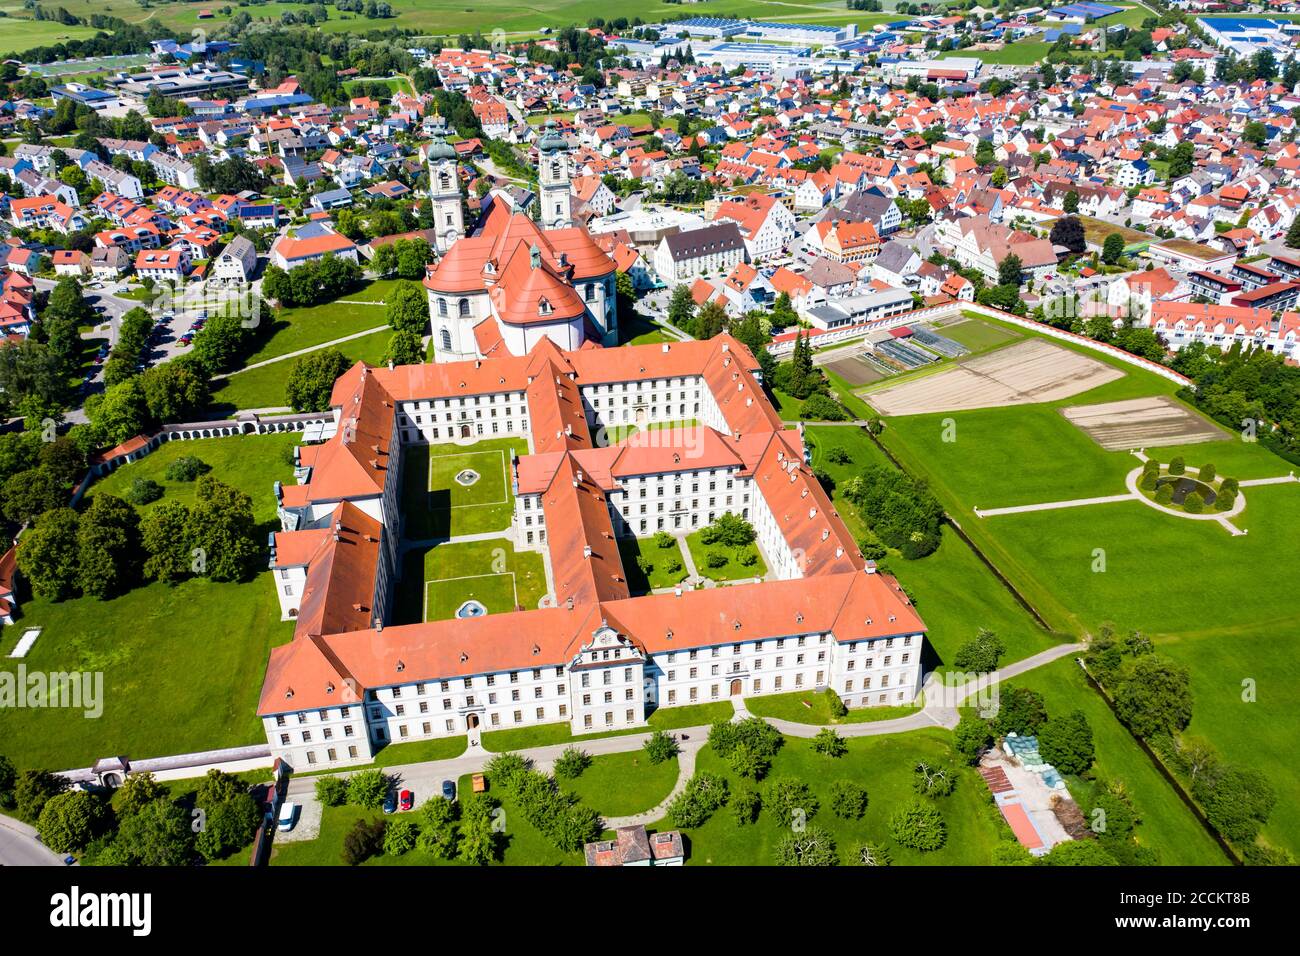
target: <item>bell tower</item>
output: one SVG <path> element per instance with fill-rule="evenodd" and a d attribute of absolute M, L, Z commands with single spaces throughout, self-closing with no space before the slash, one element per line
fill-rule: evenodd
<path fill-rule="evenodd" d="M 540 221 L 544 229 L 568 228 L 571 224 L 570 163 L 567 144 L 553 120 L 549 120 L 538 143 L 538 169 L 541 210 Z"/>
<path fill-rule="evenodd" d="M 455 150 L 442 136 L 436 134 L 426 153 L 429 170 L 430 200 L 436 235 L 435 246 L 440 255 L 445 253 L 465 232 L 460 181 Z"/>

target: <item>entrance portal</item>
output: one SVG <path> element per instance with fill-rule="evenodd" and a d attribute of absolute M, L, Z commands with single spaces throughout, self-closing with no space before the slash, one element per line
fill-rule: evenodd
<path fill-rule="evenodd" d="M 740 679 L 734 679 L 731 681 L 730 692 L 730 696 L 737 696 L 741 694 L 742 682 Z"/>

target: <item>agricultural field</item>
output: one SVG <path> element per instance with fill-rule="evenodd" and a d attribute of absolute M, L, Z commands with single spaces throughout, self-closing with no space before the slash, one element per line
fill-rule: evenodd
<path fill-rule="evenodd" d="M 98 31 L 92 28 L 78 25 L 67 25 L 54 21 L 40 21 L 11 15 L 0 19 L 0 56 L 9 57 L 37 47 L 53 45 L 71 40 L 82 40 L 95 36 Z"/>

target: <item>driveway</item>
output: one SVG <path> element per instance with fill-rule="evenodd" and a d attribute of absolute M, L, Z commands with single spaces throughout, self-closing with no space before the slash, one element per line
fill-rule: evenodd
<path fill-rule="evenodd" d="M 64 866 L 62 858 L 51 851 L 38 840 L 35 829 L 25 823 L 9 817 L 0 815 L 0 865 L 11 866 Z"/>

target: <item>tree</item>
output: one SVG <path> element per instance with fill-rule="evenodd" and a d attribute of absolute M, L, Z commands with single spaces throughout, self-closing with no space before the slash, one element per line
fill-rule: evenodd
<path fill-rule="evenodd" d="M 974 715 L 962 715 L 954 731 L 953 749 L 970 764 L 978 763 L 979 757 L 992 743 L 993 737 L 988 721 Z"/>
<path fill-rule="evenodd" d="M 591 765 L 592 759 L 586 752 L 574 746 L 566 747 L 554 764 L 554 771 L 557 777 L 568 779 L 576 779 Z"/>
<path fill-rule="evenodd" d="M 16 524 L 23 524 L 50 510 L 55 509 L 66 503 L 68 496 L 55 474 L 48 467 L 38 467 L 17 473 L 5 481 L 0 491 L 4 501 L 4 516 Z"/>
<path fill-rule="evenodd" d="M 1012 252 L 1006 256 L 998 266 L 998 275 L 999 285 L 1019 287 L 1021 283 L 1023 268 L 1022 260 Z"/>
<path fill-rule="evenodd" d="M 1225 837 L 1238 843 L 1253 843 L 1261 826 L 1266 823 L 1276 803 L 1276 791 L 1266 775 L 1255 769 L 1230 766 L 1222 766 L 1209 773 L 1203 774 L 1193 788 L 1193 793 L 1205 809 L 1207 818 Z"/>
<path fill-rule="evenodd" d="M 675 757 L 680 752 L 676 739 L 666 731 L 656 730 L 645 743 L 643 747 L 651 764 L 657 765 Z"/>
<path fill-rule="evenodd" d="M 112 495 L 100 492 L 92 499 L 91 504 L 81 518 L 78 530 L 78 585 L 83 593 L 103 600 L 125 592 L 138 581 L 140 565 L 141 539 L 138 513 L 129 503 Z"/>
<path fill-rule="evenodd" d="M 68 779 L 46 770 L 25 770 L 20 773 L 14 783 L 13 792 L 15 808 L 19 817 L 29 822 L 36 823 L 47 802 L 51 799 L 67 791 L 70 785 Z"/>
<path fill-rule="evenodd" d="M 411 332 L 418 336 L 424 333 L 429 323 L 428 300 L 422 286 L 410 281 L 400 281 L 387 296 L 386 317 L 390 326 L 396 330 Z"/>
<path fill-rule="evenodd" d="M 351 365 L 350 360 L 336 348 L 326 348 L 305 355 L 295 360 L 286 382 L 286 400 L 296 412 L 318 412 L 328 409 L 334 383 Z"/>
<path fill-rule="evenodd" d="M 371 821 L 363 818 L 358 820 L 344 838 L 342 858 L 345 865 L 356 866 L 373 856 L 379 855 L 383 850 L 386 822 L 382 819 Z"/>
<path fill-rule="evenodd" d="M 941 849 L 946 842 L 946 825 L 936 807 L 917 801 L 899 809 L 890 817 L 890 832 L 896 843 L 925 852 Z"/>
<path fill-rule="evenodd" d="M 387 349 L 381 359 L 382 364 L 391 366 L 420 364 L 424 357 L 424 348 L 419 334 L 403 329 L 394 332 L 389 342 Z"/>
<path fill-rule="evenodd" d="M 801 420 L 810 421 L 846 421 L 850 416 L 844 408 L 828 396 L 821 394 L 812 394 L 801 403 L 799 415 Z"/>
<path fill-rule="evenodd" d="M 191 526 L 190 508 L 178 501 L 167 501 L 145 513 L 140 520 L 141 544 L 146 555 L 142 571 L 146 579 L 174 584 L 192 575 L 194 557 L 190 538 Z"/>
<path fill-rule="evenodd" d="M 140 376 L 146 406 L 152 419 L 162 424 L 188 420 L 208 404 L 210 393 L 210 378 L 206 368 L 200 362 L 177 359 L 150 368 Z"/>
<path fill-rule="evenodd" d="M 383 845 L 383 851 L 385 855 L 399 856 L 406 853 L 415 848 L 417 843 L 418 829 L 416 822 L 409 818 L 398 818 L 389 822 L 386 827 Z"/>
<path fill-rule="evenodd" d="M 730 799 L 733 816 L 737 826 L 747 826 L 755 821 L 761 808 L 761 797 L 758 791 L 751 787 L 746 786 L 737 791 Z"/>
<path fill-rule="evenodd" d="M 1098 841 L 1089 839 L 1065 841 L 1054 846 L 1048 854 L 1040 859 L 1044 865 L 1057 866 L 1117 866 L 1118 862 Z"/>
<path fill-rule="evenodd" d="M 861 819 L 866 812 L 869 800 L 867 790 L 855 782 L 840 779 L 832 784 L 830 790 L 830 806 L 833 813 L 841 819 L 850 820 Z"/>
<path fill-rule="evenodd" d="M 315 785 L 315 793 L 318 801 L 325 807 L 337 807 L 345 805 L 348 800 L 349 782 L 344 778 L 332 775 L 327 775 L 317 779 Z"/>
<path fill-rule="evenodd" d="M 818 826 L 810 826 L 801 831 L 789 834 L 776 846 L 776 863 L 780 866 L 809 866 L 824 867 L 838 865 L 839 861 L 835 840 L 829 832 Z"/>
<path fill-rule="evenodd" d="M 675 827 L 689 829 L 703 825 L 714 812 L 726 804 L 729 796 L 729 786 L 726 777 L 706 772 L 696 772 L 681 793 L 671 801 L 667 809 L 667 817 Z"/>
<path fill-rule="evenodd" d="M 387 795 L 390 783 L 386 775 L 379 769 L 359 771 L 348 779 L 348 802 L 366 809 L 380 809 Z M 429 804 L 438 801 L 428 801 L 425 806 Z"/>
<path fill-rule="evenodd" d="M 190 542 L 198 551 L 195 557 L 201 569 L 195 572 L 217 581 L 233 581 L 244 580 L 255 571 L 261 554 L 251 500 L 247 494 L 221 482 L 210 475 L 199 478 L 197 489 L 197 501 L 190 513 Z"/>
<path fill-rule="evenodd" d="M 1067 215 L 1073 215 L 1077 212 L 1079 204 L 1079 194 L 1074 190 L 1069 190 L 1065 195 L 1062 208 Z"/>
<path fill-rule="evenodd" d="M 235 310 L 212 315 L 194 339 L 191 360 L 198 363 L 211 375 L 230 370 L 238 366 L 255 340 L 255 332 Z"/>
<path fill-rule="evenodd" d="M 1044 759 L 1062 773 L 1079 775 L 1091 768 L 1095 754 L 1091 728 L 1085 716 L 1081 711 L 1076 710 L 1064 715 L 1048 720 L 1038 733 L 1039 750 Z"/>
<path fill-rule="evenodd" d="M 888 866 L 891 861 L 887 850 L 883 845 L 864 841 L 854 845 L 849 854 L 849 861 L 850 865 L 873 866 Z"/>
<path fill-rule="evenodd" d="M 993 631 L 980 627 L 975 638 L 959 647 L 953 659 L 953 666 L 961 671 L 984 673 L 996 670 L 1001 656 L 1005 651 L 1005 647 Z"/>
<path fill-rule="evenodd" d="M 439 798 L 426 801 L 421 810 L 421 820 L 419 840 L 420 849 L 439 859 L 452 859 L 456 854 L 459 836 L 456 824 L 458 808 L 455 802 Z"/>
<path fill-rule="evenodd" d="M 173 867 L 185 865 L 191 861 L 193 835 L 190 815 L 181 807 L 165 799 L 157 799 L 145 804 L 136 812 L 120 818 L 118 831 L 110 846 L 110 853 L 101 853 L 96 862 L 102 865 L 110 864 L 155 867 Z"/>
<path fill-rule="evenodd" d="M 155 779 L 151 772 L 133 772 L 128 775 L 123 783 L 114 794 L 114 806 L 120 818 L 141 812 L 149 804 L 158 800 L 166 800 L 170 798 L 170 791 Z"/>
<path fill-rule="evenodd" d="M 101 432 L 106 440 L 113 444 L 120 444 L 142 433 L 149 423 L 149 410 L 139 377 L 134 377 L 119 384 L 108 387 L 102 396 L 93 396 L 86 404 L 86 411 L 91 421 Z"/>
<path fill-rule="evenodd" d="M 675 288 L 670 298 L 667 315 L 669 323 L 684 331 L 692 322 L 696 311 L 689 285 L 683 284 Z"/>
<path fill-rule="evenodd" d="M 227 795 L 222 799 L 209 803 L 202 802 L 201 794 L 196 800 L 196 808 L 202 811 L 203 825 L 195 839 L 195 848 L 203 858 L 209 862 L 224 858 L 250 843 L 257 829 L 261 815 L 257 804 L 250 793 L 246 791 Z"/>
<path fill-rule="evenodd" d="M 52 851 L 65 854 L 80 852 L 96 838 L 108 824 L 111 814 L 101 798 L 83 790 L 65 792 L 52 796 L 44 805 L 40 813 L 37 826 L 42 840 Z"/>
<path fill-rule="evenodd" d="M 1084 252 L 1087 247 L 1084 227 L 1078 218 L 1071 216 L 1065 216 L 1055 221 L 1049 235 L 1049 241 L 1054 245 L 1059 245 L 1068 249 L 1071 253 L 1080 254 Z"/>
<path fill-rule="evenodd" d="M 999 735 L 1014 733 L 1024 736 L 1035 736 L 1047 719 L 1047 712 L 1042 695 L 1035 691 L 1020 686 L 1000 691 L 995 728 Z"/>
<path fill-rule="evenodd" d="M 1125 243 L 1121 233 L 1109 233 L 1103 242 L 1102 261 L 1108 265 L 1116 265 L 1123 256 Z"/>
<path fill-rule="evenodd" d="M 1300 217 L 1296 217 L 1288 229 L 1284 241 L 1286 246 L 1290 248 L 1300 248 Z"/>
<path fill-rule="evenodd" d="M 839 757 L 847 753 L 848 747 L 846 742 L 833 728 L 825 727 L 818 731 L 813 740 L 813 748 L 817 753 L 831 757 Z"/>
<path fill-rule="evenodd" d="M 773 815 L 774 820 L 781 826 L 788 826 L 811 819 L 819 809 L 820 803 L 807 784 L 793 776 L 783 776 L 772 779 L 766 786 L 763 798 L 763 804 Z"/>
<path fill-rule="evenodd" d="M 1192 702 L 1189 673 L 1182 665 L 1163 657 L 1152 654 L 1138 658 L 1133 664 L 1130 673 L 1117 687 L 1114 695 L 1116 712 L 1135 733 L 1144 738 L 1150 738 L 1160 734 L 1176 734 L 1187 726 L 1192 716 Z"/>
<path fill-rule="evenodd" d="M 495 800 L 487 794 L 470 793 L 461 799 L 460 844 L 459 857 L 462 861 L 475 865 L 485 865 L 501 858 L 504 836 L 494 825 L 494 811 L 497 805 Z"/>
<path fill-rule="evenodd" d="M 62 601 L 76 594 L 79 571 L 78 531 L 81 518 L 71 508 L 57 508 L 42 515 L 34 527 L 27 532 L 17 553 L 17 564 L 37 595 L 51 601 Z"/>

